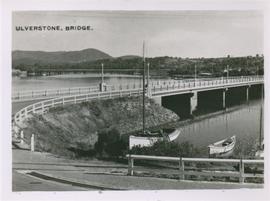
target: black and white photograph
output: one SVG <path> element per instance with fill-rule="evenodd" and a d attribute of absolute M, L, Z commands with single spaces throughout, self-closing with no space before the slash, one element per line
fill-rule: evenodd
<path fill-rule="evenodd" d="M 60 192 L 123 192 L 172 191 L 180 192 L 190 190 L 221 190 L 226 191 L 245 190 L 256 191 L 265 189 L 265 159 L 264 154 L 265 142 L 265 95 L 267 91 L 265 84 L 264 38 L 265 26 L 265 11 L 258 9 L 208 9 L 184 10 L 174 9 L 97 10 L 93 9 L 69 10 L 25 10 L 14 10 L 10 13 L 11 25 L 10 68 L 10 85 L 10 114 L 5 113 L 10 119 L 9 141 L 4 142 L 10 144 L 10 175 L 11 193 Z"/>

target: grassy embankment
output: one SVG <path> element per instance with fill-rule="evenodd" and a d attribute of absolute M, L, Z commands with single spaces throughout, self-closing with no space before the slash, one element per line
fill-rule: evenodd
<path fill-rule="evenodd" d="M 27 121 L 24 129 L 25 137 L 29 141 L 32 133 L 36 134 L 36 149 L 40 151 L 44 151 L 63 156 L 74 157 L 95 155 L 96 150 L 95 145 L 98 140 L 98 134 L 114 130 L 121 136 L 142 129 L 142 102 L 140 97 L 130 97 L 128 98 L 123 98 L 90 102 L 54 108 L 50 109 L 48 113 L 41 115 L 35 115 Z M 156 104 L 152 100 L 147 100 L 146 109 L 146 126 L 151 127 L 176 121 L 178 120 L 178 116 L 174 113 Z"/>

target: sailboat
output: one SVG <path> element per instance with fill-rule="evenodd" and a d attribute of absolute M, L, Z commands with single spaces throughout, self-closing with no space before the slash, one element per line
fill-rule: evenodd
<path fill-rule="evenodd" d="M 258 148 L 255 154 L 255 157 L 258 158 L 264 158 L 264 140 L 262 138 L 262 134 L 263 118 L 263 100 L 261 105 L 260 112 L 260 123 L 259 138 L 259 143 Z M 263 91 L 262 92 L 263 94 Z"/>
<path fill-rule="evenodd" d="M 136 135 L 130 135 L 129 138 L 129 149 L 131 149 L 135 146 L 146 147 L 152 146 L 155 142 L 165 140 L 170 142 L 175 140 L 179 135 L 181 130 L 172 128 L 168 129 L 162 129 L 154 131 L 152 131 L 146 130 L 145 125 L 145 96 L 146 92 L 145 75 L 145 45 L 143 42 L 143 125 L 142 132 L 140 132 Z M 147 84 L 149 88 L 149 82 Z M 149 78 L 149 74 L 147 79 L 148 80 Z"/>
<path fill-rule="evenodd" d="M 209 157 L 213 157 L 217 156 L 222 157 L 226 157 L 230 156 L 233 152 L 236 142 L 236 136 L 234 135 L 230 137 L 208 145 L 208 151 Z M 228 134 L 228 125 L 227 123 L 228 121 L 227 116 L 227 112 L 226 114 L 226 131 Z"/>

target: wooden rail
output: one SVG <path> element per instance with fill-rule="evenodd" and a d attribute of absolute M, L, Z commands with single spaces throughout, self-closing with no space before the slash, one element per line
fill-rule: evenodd
<path fill-rule="evenodd" d="M 228 159 L 206 158 L 195 158 L 173 157 L 158 156 L 138 155 L 131 155 L 129 154 L 125 156 L 128 158 L 128 175 L 133 176 L 134 174 L 134 160 L 144 160 L 165 161 L 176 162 L 178 163 L 179 173 L 179 179 L 182 180 L 186 180 L 185 175 L 204 176 L 213 177 L 211 176 L 228 177 L 235 177 L 239 178 L 239 182 L 241 183 L 245 183 L 245 178 L 262 178 L 265 176 L 262 174 L 251 174 L 245 173 L 245 164 L 251 164 L 262 165 L 264 164 L 264 160 L 260 160 L 238 159 Z M 202 162 L 211 163 L 221 163 L 238 164 L 239 166 L 239 171 L 209 171 L 211 170 L 205 171 L 188 171 L 185 169 L 188 162 L 198 163 Z"/>

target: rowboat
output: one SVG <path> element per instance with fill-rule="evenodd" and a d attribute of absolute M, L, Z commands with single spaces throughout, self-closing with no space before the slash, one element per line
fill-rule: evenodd
<path fill-rule="evenodd" d="M 153 132 L 149 132 L 149 131 L 145 134 L 144 135 L 140 134 L 138 136 L 132 135 L 129 136 L 129 149 L 133 149 L 131 148 L 137 146 L 143 147 L 147 147 L 152 146 L 155 142 L 160 141 L 165 141 L 163 140 L 170 142 L 174 141 L 180 135 L 181 131 L 178 129 L 162 129 L 162 131 Z"/>
<path fill-rule="evenodd" d="M 208 152 L 210 156 L 213 155 L 221 155 L 231 151 L 234 147 L 236 143 L 236 136 L 232 136 L 232 137 L 225 139 L 222 140 L 209 145 L 208 148 Z"/>

